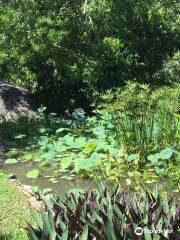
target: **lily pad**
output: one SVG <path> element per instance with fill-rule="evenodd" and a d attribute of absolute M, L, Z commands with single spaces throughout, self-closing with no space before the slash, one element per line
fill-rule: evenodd
<path fill-rule="evenodd" d="M 48 138 L 47 136 L 41 136 L 38 141 L 38 143 L 40 146 L 44 146 L 44 145 L 48 144 L 49 139 Z"/>
<path fill-rule="evenodd" d="M 160 157 L 160 155 L 158 154 L 153 154 L 155 155 L 152 154 L 148 156 L 148 160 L 154 165 L 157 164 Z"/>
<path fill-rule="evenodd" d="M 97 146 L 96 142 L 92 142 L 88 143 L 85 147 L 84 152 L 88 154 L 92 152 L 93 152 L 93 151 L 96 147 Z"/>
<path fill-rule="evenodd" d="M 71 180 L 73 180 L 73 177 L 64 175 L 65 176 L 61 176 L 62 179 Z"/>
<path fill-rule="evenodd" d="M 26 154 L 25 156 L 24 154 L 24 158 L 26 161 L 30 161 L 33 160 L 33 155 L 31 154 Z"/>
<path fill-rule="evenodd" d="M 105 129 L 102 127 L 95 127 L 97 128 L 93 128 L 92 131 L 98 138 L 104 138 L 105 136 Z"/>
<path fill-rule="evenodd" d="M 55 148 L 54 148 L 53 144 L 47 144 L 46 146 L 42 146 L 40 150 L 41 158 L 48 160 L 53 160 L 56 154 Z"/>
<path fill-rule="evenodd" d="M 167 167 L 167 164 L 161 161 L 162 162 L 158 162 L 158 165 L 155 166 L 155 169 L 156 173 L 160 174 L 164 174 Z"/>
<path fill-rule="evenodd" d="M 27 171 L 26 177 L 30 179 L 37 179 L 39 175 L 39 170 L 38 169 L 34 169 L 32 170 L 28 172 Z"/>
<path fill-rule="evenodd" d="M 59 182 L 54 178 L 50 178 L 49 181 L 54 184 Z"/>
<path fill-rule="evenodd" d="M 170 148 L 166 148 L 160 152 L 160 155 L 162 159 L 170 159 L 171 158 L 173 154 L 173 150 Z"/>
<path fill-rule="evenodd" d="M 7 159 L 5 162 L 5 164 L 10 164 L 8 165 L 16 164 L 18 161 L 14 158 L 9 158 L 11 159 Z"/>

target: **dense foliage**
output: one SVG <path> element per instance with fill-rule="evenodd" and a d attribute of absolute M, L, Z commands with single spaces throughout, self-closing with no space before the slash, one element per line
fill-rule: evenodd
<path fill-rule="evenodd" d="M 73 193 L 66 195 L 64 199 L 60 199 L 55 195 L 50 201 L 45 199 L 41 195 L 40 199 L 44 201 L 45 207 L 39 212 L 33 211 L 33 217 L 38 228 L 32 228 L 30 225 L 28 229 L 30 240 L 36 240 L 40 239 L 47 240 L 54 240 L 61 239 L 65 240 L 69 239 L 79 239 L 88 240 L 92 239 L 105 240 L 142 239 L 146 240 L 157 239 L 178 239 L 180 219 L 180 210 L 172 199 L 166 198 L 162 201 L 157 190 L 155 190 L 151 193 L 143 191 L 137 194 L 133 194 L 126 191 L 122 192 L 119 187 L 113 192 L 109 192 L 108 188 L 102 186 L 99 192 L 90 191 L 84 194 Z M 138 228 L 143 231 L 138 235 Z"/>
<path fill-rule="evenodd" d="M 95 91 L 101 91 L 113 87 L 123 85 L 127 80 L 136 81 L 158 85 L 166 83 L 173 83 L 178 81 L 179 67 L 179 44 L 180 38 L 179 25 L 180 21 L 179 12 L 180 6 L 179 1 L 173 0 L 150 1 L 146 0 L 130 0 L 126 1 L 122 0 L 104 0 L 99 2 L 98 0 L 88 1 L 80 0 L 74 1 L 68 0 L 48 0 L 44 1 L 34 0 L 27 0 L 23 1 L 19 0 L 2 0 L 0 6 L 0 68 L 1 80 L 12 82 L 26 87 L 32 91 L 38 93 L 45 105 L 50 106 L 56 111 L 64 107 L 74 108 L 74 106 L 87 107 L 89 102 L 94 98 Z M 59 103 L 53 106 L 53 103 Z"/>
<path fill-rule="evenodd" d="M 104 185 L 99 192 L 93 190 L 83 194 L 73 193 L 62 199 L 56 196 L 50 201 L 38 194 L 44 205 L 40 212 L 32 212 L 38 228 L 28 227 L 29 238 L 33 240 L 80 239 L 114 239 L 140 239 L 135 232 L 136 227 L 143 227 L 142 239 L 176 239 L 179 228 L 179 211 L 172 199 L 162 198 L 169 192 L 173 194 L 179 192 L 180 176 L 180 151 L 179 146 L 180 132 L 180 87 L 179 83 L 180 65 L 180 2 L 176 0 L 75 0 L 0 0 L 0 81 L 13 83 L 26 88 L 34 95 L 38 106 L 42 105 L 33 118 L 23 117 L 13 120 L 0 122 L 0 143 L 5 154 L 2 166 L 24 163 L 30 166 L 25 175 L 35 183 L 40 176 L 49 179 L 51 184 L 56 184 L 64 178 L 69 181 L 82 177 L 104 182 L 112 188 L 121 181 L 123 188 L 137 193 L 131 193 L 117 189 L 111 192 Z M 156 183 L 162 191 L 161 197 L 157 191 L 150 193 L 141 189 L 142 186 L 151 189 Z M 49 170 L 47 176 L 44 169 Z M 159 232 L 151 232 L 157 228 Z M 47 114 L 52 111 L 57 113 Z"/>
<path fill-rule="evenodd" d="M 59 176 L 68 180 L 72 180 L 78 176 L 90 177 L 96 180 L 102 179 L 114 183 L 124 178 L 125 185 L 130 185 L 138 191 L 140 185 L 149 185 L 165 179 L 172 185 L 171 190 L 178 191 L 180 172 L 179 161 L 180 157 L 179 152 L 179 106 L 176 101 L 180 98 L 178 88 L 175 89 L 166 87 L 153 92 L 147 85 L 132 84 L 128 84 L 124 90 L 118 91 L 117 97 L 112 104 L 111 91 L 102 97 L 102 105 L 99 106 L 107 109 L 95 110 L 93 116 L 89 116 L 81 109 L 76 109 L 69 119 L 61 119 L 54 114 L 46 115 L 44 106 L 38 109 L 38 114 L 33 121 L 22 119 L 18 119 L 17 122 L 1 123 L 0 129 L 5 138 L 10 130 L 9 135 L 11 141 L 6 141 L 10 144 L 10 148 L 6 156 L 5 164 L 12 164 L 24 162 L 31 163 L 36 162 L 37 169 L 33 169 L 30 173 L 27 173 L 27 177 L 33 179 L 38 178 L 42 168 L 51 167 L 51 172 L 48 177 L 50 182 L 57 183 L 57 177 Z M 112 95 L 116 98 L 116 92 Z M 104 97 L 107 103 L 104 105 Z M 168 96 L 163 99 L 162 96 Z"/>

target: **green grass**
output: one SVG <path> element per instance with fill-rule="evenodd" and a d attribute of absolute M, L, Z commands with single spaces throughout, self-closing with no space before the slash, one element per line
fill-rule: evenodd
<path fill-rule="evenodd" d="M 30 215 L 29 206 L 27 199 L 18 189 L 16 184 L 14 183 L 9 182 L 8 180 L 4 178 L 0 178 L 0 239 L 3 240 L 24 240 L 28 239 L 27 236 L 25 228 L 26 228 L 27 224 L 27 222 L 32 222 Z"/>

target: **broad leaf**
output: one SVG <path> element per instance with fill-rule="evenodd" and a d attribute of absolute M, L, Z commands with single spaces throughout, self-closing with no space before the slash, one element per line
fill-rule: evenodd
<path fill-rule="evenodd" d="M 160 155 L 162 159 L 170 159 L 171 158 L 173 154 L 173 150 L 170 148 L 166 148 L 160 152 Z"/>
<path fill-rule="evenodd" d="M 93 152 L 93 151 L 96 147 L 97 146 L 96 142 L 89 142 L 85 147 L 84 152 L 88 154 L 92 152 Z"/>
<path fill-rule="evenodd" d="M 5 164 L 10 164 L 8 165 L 15 164 L 18 162 L 15 158 L 14 158 L 9 158 L 11 159 L 7 159 L 5 162 Z"/>
<path fill-rule="evenodd" d="M 32 170 L 28 172 L 27 171 L 26 177 L 30 179 L 37 179 L 39 175 L 39 170 L 38 169 L 34 169 Z"/>
<path fill-rule="evenodd" d="M 41 147 L 42 146 L 47 144 L 49 140 L 47 136 L 41 136 L 38 141 L 38 143 Z"/>

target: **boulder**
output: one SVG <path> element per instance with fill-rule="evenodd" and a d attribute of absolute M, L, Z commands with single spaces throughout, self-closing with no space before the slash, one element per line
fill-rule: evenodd
<path fill-rule="evenodd" d="M 18 117 L 25 116 L 33 116 L 35 115 L 34 106 L 32 98 L 26 89 L 22 88 L 19 87 L 12 84 L 4 83 L 0 82 L 0 121 L 4 120 L 8 120 L 17 119 Z"/>

